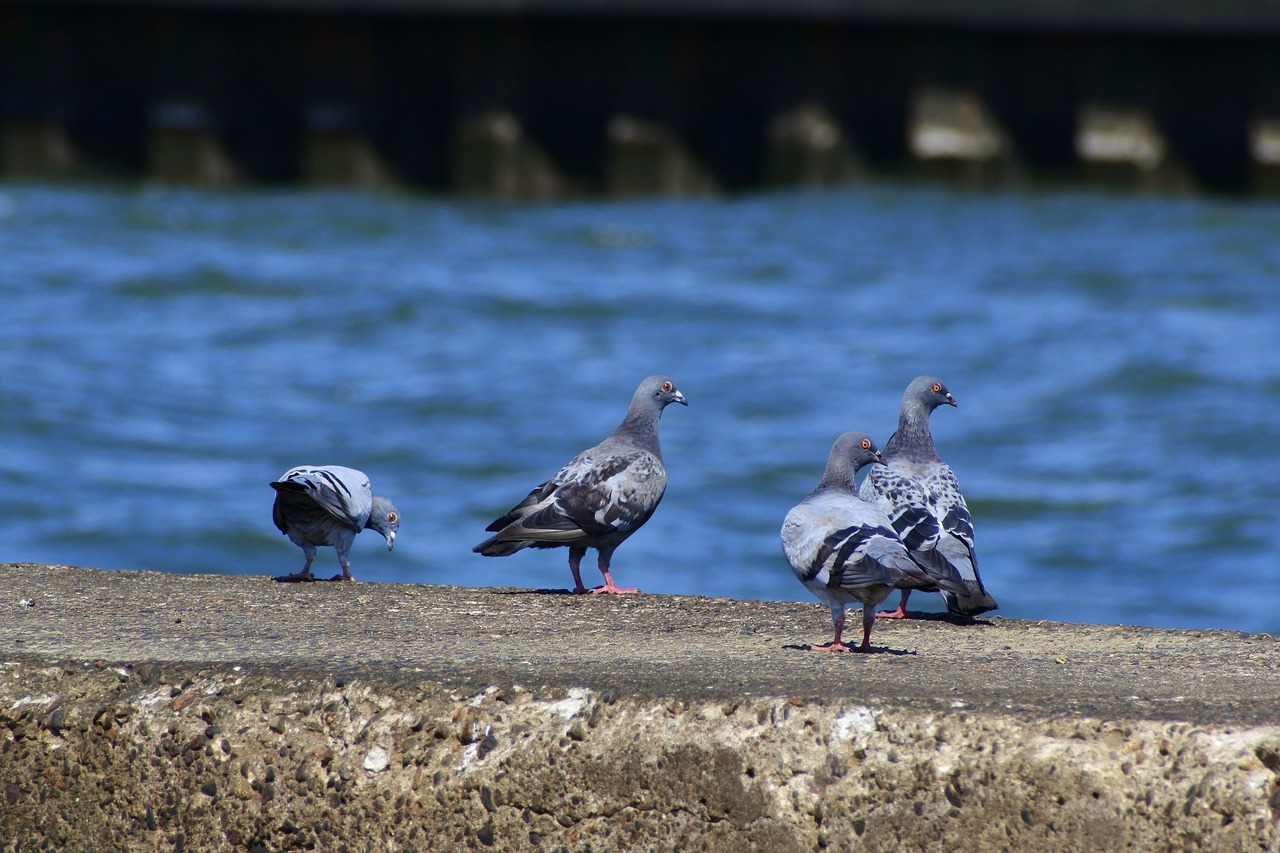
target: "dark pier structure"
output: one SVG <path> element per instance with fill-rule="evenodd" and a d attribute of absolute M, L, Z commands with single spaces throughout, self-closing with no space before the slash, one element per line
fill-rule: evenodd
<path fill-rule="evenodd" d="M 517 198 L 548 198 L 577 195 L 700 194 L 768 186 L 836 184 L 875 174 L 929 174 L 983 186 L 1036 179 L 1106 181 L 1144 188 L 1270 193 L 1280 190 L 1280 4 L 1261 0 L 405 0 L 152 0 L 148 2 L 0 0 L 0 171 L 6 179 L 103 178 L 214 186 L 295 183 L 330 186 L 392 186 Z"/>

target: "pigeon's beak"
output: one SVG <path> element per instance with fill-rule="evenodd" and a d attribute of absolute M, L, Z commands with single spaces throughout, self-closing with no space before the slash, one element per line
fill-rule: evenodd
<path fill-rule="evenodd" d="M 947 404 L 953 407 L 958 407 L 958 404 L 954 397 L 948 392 L 945 399 Z"/>
<path fill-rule="evenodd" d="M 681 391 L 675 390 L 673 397 L 673 401 L 681 404 L 687 407 L 688 403 Z"/>
<path fill-rule="evenodd" d="M 387 534 L 387 548 L 389 552 L 394 548 L 394 544 L 396 536 L 396 532 L 392 531 Z"/>

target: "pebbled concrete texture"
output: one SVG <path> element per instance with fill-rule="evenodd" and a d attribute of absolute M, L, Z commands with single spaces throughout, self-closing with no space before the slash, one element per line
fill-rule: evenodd
<path fill-rule="evenodd" d="M 1280 849 L 1280 706 L 1275 703 L 1280 644 L 1264 635 L 1044 624 L 995 619 L 969 626 L 928 620 L 888 627 L 875 639 L 894 652 L 868 656 L 811 654 L 789 646 L 827 638 L 826 611 L 807 605 L 648 596 L 622 601 L 532 593 L 403 585 L 277 585 L 260 578 L 183 576 L 14 565 L 0 566 L 0 760 L 0 837 L 6 850 L 566 850 L 570 851 Z"/>

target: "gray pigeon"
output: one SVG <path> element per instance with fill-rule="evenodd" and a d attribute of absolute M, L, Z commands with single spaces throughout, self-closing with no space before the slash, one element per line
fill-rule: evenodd
<path fill-rule="evenodd" d="M 318 546 L 335 546 L 342 573 L 331 580 L 354 581 L 349 569 L 349 553 L 356 535 L 363 529 L 374 529 L 386 538 L 388 551 L 393 548 L 399 525 L 400 515 L 390 500 L 372 494 L 369 478 L 360 470 L 339 466 L 301 466 L 290 469 L 279 480 L 270 484 L 276 493 L 272 517 L 277 528 L 304 551 L 306 562 L 301 571 L 277 579 L 283 581 L 309 581 L 314 579 L 310 571 Z"/>
<path fill-rule="evenodd" d="M 659 441 L 659 419 L 664 408 L 672 402 L 688 405 L 671 378 L 655 374 L 639 384 L 623 421 L 603 442 L 575 456 L 554 477 L 533 489 L 525 499 L 485 529 L 496 534 L 472 549 L 485 556 L 507 556 L 527 547 L 544 548 L 567 546 L 576 594 L 588 592 L 581 580 L 579 566 L 589 547 L 598 550 L 598 566 L 606 582 L 591 593 L 633 593 L 639 590 L 617 588 L 609 571 L 613 551 L 652 516 L 665 491 L 666 477 Z"/>
<path fill-rule="evenodd" d="M 884 514 L 860 498 L 855 489 L 855 475 L 860 468 L 881 458 L 873 441 L 863 433 L 849 432 L 839 436 L 832 448 L 822 478 L 812 492 L 786 515 L 781 532 L 782 549 L 796 576 L 816 597 L 830 608 L 836 634 L 831 644 L 810 647 L 814 650 L 871 652 L 870 637 L 876 613 L 874 609 L 895 588 L 932 588 L 965 589 L 954 572 L 935 578 L 913 560 Z M 854 650 L 842 643 L 845 606 L 855 601 L 862 602 L 863 636 L 862 645 Z"/>
<path fill-rule="evenodd" d="M 938 588 L 951 615 L 969 617 L 998 608 L 995 600 L 986 592 L 978 572 L 972 520 L 952 469 L 938 457 L 929 428 L 929 416 L 938 405 L 958 405 L 940 378 L 921 376 L 911 382 L 902 398 L 898 429 L 888 441 L 882 456 L 883 464 L 871 466 L 859 494 L 886 514 L 915 559 L 931 573 L 953 567 L 964 581 L 965 589 L 957 593 Z M 905 607 L 910 592 L 904 589 L 898 609 L 880 614 L 888 618 L 909 618 Z"/>

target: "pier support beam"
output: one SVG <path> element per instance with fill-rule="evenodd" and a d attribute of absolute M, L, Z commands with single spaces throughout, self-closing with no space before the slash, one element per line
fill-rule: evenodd
<path fill-rule="evenodd" d="M 608 193 L 614 196 L 654 195 L 707 195 L 717 190 L 714 179 L 698 162 L 691 151 L 670 127 L 664 124 L 623 115 L 610 120 L 607 130 L 609 149 L 608 176 Z"/>
<path fill-rule="evenodd" d="M 1150 111 L 1136 106 L 1096 103 L 1087 103 L 1079 111 L 1076 138 L 1076 151 L 1087 177 L 1110 182 L 1119 182 L 1150 190 L 1190 188 L 1191 180 L 1185 171 L 1176 163 L 1167 140 Z"/>
<path fill-rule="evenodd" d="M 908 127 L 908 143 L 912 154 L 926 171 L 944 176 L 953 176 L 970 183 L 1004 182 L 1016 176 L 1018 171 L 1009 135 L 999 123 L 976 90 L 927 86 L 918 90 L 913 100 Z"/>
<path fill-rule="evenodd" d="M 455 145 L 455 188 L 464 194 L 492 196 L 511 199 L 541 199 L 554 197 L 562 191 L 563 182 L 546 154 L 527 136 L 519 119 L 511 111 L 495 110 L 463 121 L 458 128 Z"/>
<path fill-rule="evenodd" d="M 164 184 L 180 184 L 210 187 L 223 187 L 239 184 L 243 175 L 211 127 L 211 123 L 204 109 L 198 105 L 185 102 L 171 102 L 157 106 L 154 111 L 149 154 L 149 172 L 152 179 Z"/>
<path fill-rule="evenodd" d="M 827 186 L 850 182 L 865 173 L 861 160 L 835 117 L 821 103 L 809 102 L 774 118 L 768 128 L 769 151 L 767 172 L 770 183 L 781 185 Z"/>
<path fill-rule="evenodd" d="M 68 177 L 75 173 L 81 162 L 79 152 L 62 124 L 48 120 L 28 119 L 8 121 L 3 127 L 0 159 L 5 177 L 12 179 L 38 179 Z"/>

